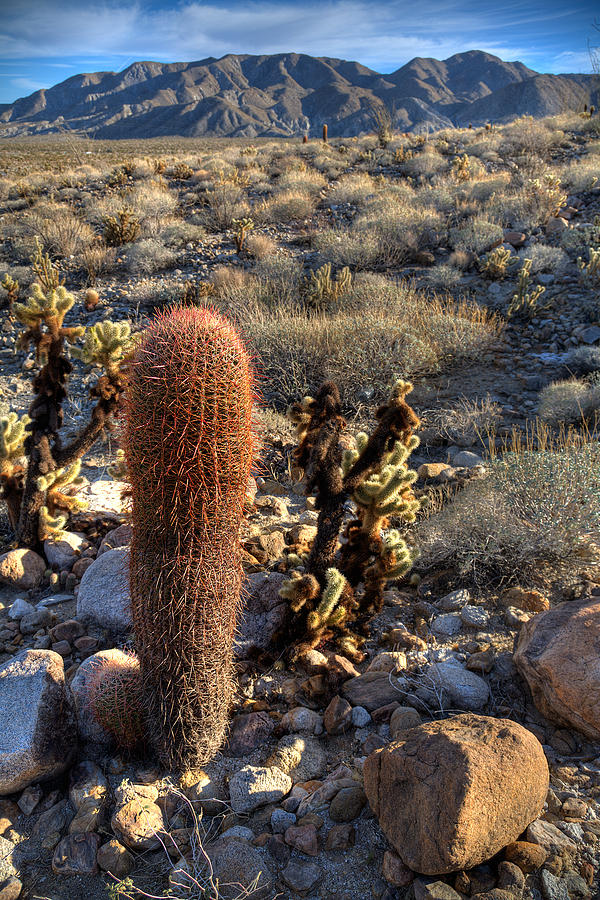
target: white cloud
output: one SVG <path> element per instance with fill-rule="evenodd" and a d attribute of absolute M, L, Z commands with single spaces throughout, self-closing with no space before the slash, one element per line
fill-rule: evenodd
<path fill-rule="evenodd" d="M 169 9 L 152 9 L 137 0 L 130 5 L 109 0 L 95 4 L 61 3 L 56 0 L 16 0 L 10 10 L 5 10 L 0 31 L 0 57 L 6 59 L 77 58 L 78 62 L 106 57 L 127 62 L 138 59 L 178 61 L 218 57 L 230 52 L 264 54 L 292 51 L 354 59 L 377 69 L 383 62 L 398 67 L 414 56 L 446 57 L 469 48 L 486 50 L 509 59 L 532 58 L 531 47 L 489 35 L 519 35 L 519 27 L 531 20 L 531 11 L 525 14 L 521 0 L 506 0 L 499 27 L 497 7 L 482 8 L 476 13 L 458 0 L 423 0 L 409 8 L 404 1 L 374 3 L 367 0 L 332 0 L 299 4 L 290 1 L 256 0 L 237 5 L 189 0 L 175 4 Z M 548 13 L 550 17 L 573 14 L 572 9 L 566 13 Z"/>

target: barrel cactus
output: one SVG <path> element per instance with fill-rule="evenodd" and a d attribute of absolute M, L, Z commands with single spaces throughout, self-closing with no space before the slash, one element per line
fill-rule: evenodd
<path fill-rule="evenodd" d="M 125 450 L 132 495 L 132 537 L 130 571 L 132 611 L 150 733 L 161 761 L 169 766 L 192 767 L 208 761 L 224 740 L 233 692 L 233 638 L 240 604 L 241 574 L 240 526 L 255 445 L 252 421 L 252 375 L 248 354 L 232 325 L 211 310 L 194 307 L 173 307 L 158 315 L 143 336 L 132 361 L 126 409 Z"/>
<path fill-rule="evenodd" d="M 88 702 L 94 719 L 113 739 L 118 746 L 129 751 L 135 751 L 144 741 L 143 700 L 139 661 L 133 653 L 121 652 L 110 658 L 98 659 L 92 669 L 88 687 Z"/>

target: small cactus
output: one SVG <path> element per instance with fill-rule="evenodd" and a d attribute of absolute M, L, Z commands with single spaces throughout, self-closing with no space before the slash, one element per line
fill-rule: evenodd
<path fill-rule="evenodd" d="M 323 142 L 327 143 L 328 141 L 328 128 L 327 124 L 323 124 L 322 135 Z"/>
<path fill-rule="evenodd" d="M 141 225 L 130 210 L 123 209 L 118 212 L 116 216 L 112 216 L 104 218 L 104 230 L 103 234 L 104 240 L 107 246 L 118 247 L 136 240 L 140 233 Z"/>
<path fill-rule="evenodd" d="M 117 656 L 97 661 L 93 667 L 88 689 L 88 704 L 97 723 L 112 736 L 117 746 L 132 752 L 140 746 L 144 739 L 143 703 L 142 686 L 139 659 L 132 653 L 122 653 Z"/>

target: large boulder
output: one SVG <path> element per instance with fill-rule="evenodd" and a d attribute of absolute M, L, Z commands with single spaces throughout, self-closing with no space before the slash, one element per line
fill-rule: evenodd
<path fill-rule="evenodd" d="M 48 650 L 25 650 L 0 668 L 0 795 L 10 794 L 23 789 L 30 784 L 51 778 L 63 772 L 71 762 L 76 750 L 77 734 L 74 711 L 70 697 L 65 685 L 63 659 L 59 654 Z"/>
<path fill-rule="evenodd" d="M 0 556 L 0 582 L 18 588 L 25 590 L 35 589 L 41 584 L 46 570 L 46 564 L 42 557 L 33 550 L 21 548 L 8 551 Z"/>
<path fill-rule="evenodd" d="M 414 871 L 428 875 L 440 875 L 473 867 L 489 859 L 509 843 L 516 840 L 542 810 L 549 785 L 549 773 L 543 749 L 533 734 L 513 721 L 465 714 L 450 719 L 424 724 L 406 731 L 399 740 L 370 754 L 364 764 L 364 785 L 369 803 L 389 841 L 407 866 Z"/>
<path fill-rule="evenodd" d="M 514 658 L 515 665 L 530 687 L 535 704 L 542 714 L 552 721 L 576 729 L 594 741 L 600 741 L 600 596 L 579 601 L 566 602 L 533 618 L 521 628 Z"/>
<path fill-rule="evenodd" d="M 85 622 L 96 624 L 115 632 L 129 631 L 132 626 L 130 590 L 129 585 L 129 548 L 122 547 L 109 550 L 98 557 L 84 573 L 79 588 L 77 599 L 77 617 Z"/>

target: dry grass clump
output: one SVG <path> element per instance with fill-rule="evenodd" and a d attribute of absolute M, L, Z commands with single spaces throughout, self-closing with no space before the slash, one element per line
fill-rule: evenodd
<path fill-rule="evenodd" d="M 250 208 L 245 196 L 245 192 L 242 186 L 225 181 L 224 182 L 216 181 L 204 197 L 205 207 L 198 212 L 200 221 L 209 231 L 219 232 L 231 227 L 235 219 L 245 218 L 250 212 Z"/>
<path fill-rule="evenodd" d="M 600 371 L 600 347 L 588 346 L 580 346 L 570 351 L 565 362 L 566 367 L 573 375 L 589 375 Z"/>
<path fill-rule="evenodd" d="M 503 241 L 503 228 L 495 222 L 481 216 L 477 216 L 455 227 L 450 228 L 449 235 L 451 246 L 455 249 L 470 251 L 478 255 L 488 251 Z"/>
<path fill-rule="evenodd" d="M 166 225 L 160 229 L 158 237 L 168 248 L 175 250 L 179 250 L 189 243 L 196 243 L 202 241 L 206 236 L 206 231 L 202 226 L 185 221 L 179 220 Z"/>
<path fill-rule="evenodd" d="M 327 184 L 326 180 L 321 173 L 308 169 L 302 168 L 288 171 L 280 175 L 274 185 L 274 189 L 277 193 L 298 191 L 312 196 L 317 197 Z"/>
<path fill-rule="evenodd" d="M 129 245 L 123 255 L 126 265 L 130 272 L 148 275 L 155 272 L 175 266 L 176 255 L 157 240 L 150 238 L 146 238 Z"/>
<path fill-rule="evenodd" d="M 86 270 L 89 285 L 95 285 L 98 277 L 109 274 L 114 269 L 116 262 L 116 250 L 112 247 L 107 247 L 101 240 L 96 240 L 81 250 L 77 257 L 77 262 Z"/>
<path fill-rule="evenodd" d="M 518 255 L 522 260 L 528 258 L 532 261 L 530 269 L 532 276 L 542 272 L 553 273 L 557 275 L 562 273 L 569 264 L 569 258 L 565 251 L 560 248 L 539 243 L 531 245 L 525 249 L 521 250 Z"/>
<path fill-rule="evenodd" d="M 338 182 L 334 185 L 329 193 L 327 200 L 327 205 L 351 204 L 359 207 L 363 205 L 365 201 L 377 192 L 378 187 L 371 176 L 369 174 L 360 172 L 342 176 Z"/>
<path fill-rule="evenodd" d="M 360 389 L 368 386 L 374 390 L 376 403 L 384 397 L 391 381 L 396 377 L 410 378 L 440 371 L 451 365 L 477 357 L 495 343 L 499 330 L 498 320 L 484 309 L 436 295 L 429 296 L 407 285 L 377 275 L 356 276 L 340 308 L 332 312 L 308 315 L 300 305 L 278 304 L 266 309 L 263 299 L 254 293 L 253 302 L 237 308 L 236 317 L 255 351 L 265 398 L 280 407 L 299 394 L 314 392 L 323 380 L 332 379 L 338 382 L 345 405 L 355 407 Z"/>
<path fill-rule="evenodd" d="M 273 197 L 265 201 L 253 211 L 253 215 L 260 223 L 286 223 L 305 220 L 311 216 L 315 207 L 315 198 L 309 191 L 297 189 L 289 189 L 276 193 Z"/>
<path fill-rule="evenodd" d="M 274 256 L 277 251 L 277 245 L 275 241 L 267 235 L 254 233 L 248 236 L 245 243 L 245 248 L 250 257 L 256 260 L 262 260 Z"/>
<path fill-rule="evenodd" d="M 426 146 L 422 152 L 403 162 L 403 171 L 408 175 L 416 178 L 427 179 L 449 169 L 449 161 L 441 155 L 431 146 Z"/>
<path fill-rule="evenodd" d="M 544 388 L 540 394 L 539 407 L 539 415 L 542 420 L 552 425 L 569 424 L 575 424 L 585 422 L 595 425 L 600 417 L 600 380 L 584 381 L 572 379 L 552 383 Z"/>
<path fill-rule="evenodd" d="M 25 221 L 25 226 L 34 243 L 36 237 L 40 239 L 44 252 L 48 252 L 54 257 L 67 257 L 75 255 L 91 243 L 94 238 L 94 231 L 70 206 L 49 202 L 43 202 L 34 207 Z"/>
<path fill-rule="evenodd" d="M 597 150 L 594 154 L 590 148 L 588 148 L 588 154 L 581 159 L 571 161 L 561 169 L 561 178 L 566 188 L 573 194 L 583 194 L 595 190 L 600 190 L 600 154 Z"/>
<path fill-rule="evenodd" d="M 502 420 L 501 407 L 488 396 L 484 398 L 472 400 L 463 396 L 452 408 L 427 410 L 422 411 L 421 416 L 423 422 L 426 427 L 435 431 L 437 437 L 464 446 L 471 446 L 477 443 L 482 443 L 487 435 L 493 433 Z"/>
<path fill-rule="evenodd" d="M 460 283 L 462 273 L 460 269 L 450 264 L 443 263 L 434 266 L 425 273 L 425 280 L 429 287 L 435 290 L 442 291 L 450 291 L 456 289 Z"/>
<path fill-rule="evenodd" d="M 578 570 L 596 555 L 600 538 L 600 489 L 597 474 L 600 463 L 600 445 L 565 432 L 553 442 L 544 426 L 538 423 L 524 439 L 515 436 L 510 451 L 490 462 L 486 477 L 469 481 L 463 490 L 441 507 L 430 509 L 429 514 L 416 528 L 416 542 L 422 553 L 417 567 L 424 571 L 453 566 L 461 579 L 469 578 L 478 584 L 510 582 L 538 583 L 559 572 Z"/>

